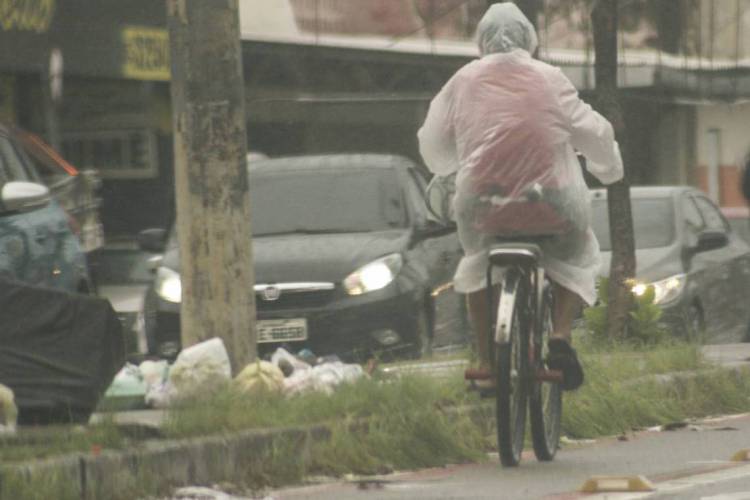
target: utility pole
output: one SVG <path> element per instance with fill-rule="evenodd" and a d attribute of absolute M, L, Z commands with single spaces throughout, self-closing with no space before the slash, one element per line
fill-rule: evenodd
<path fill-rule="evenodd" d="M 591 13 L 594 38 L 595 61 L 596 99 L 598 111 L 611 122 L 622 151 L 625 170 L 625 178 L 608 187 L 608 208 L 612 254 L 608 295 L 609 299 L 607 321 L 609 335 L 615 338 L 623 338 L 626 334 L 628 318 L 632 305 L 631 279 L 635 277 L 635 248 L 628 176 L 629 166 L 629 149 L 622 110 L 618 98 L 618 83 L 617 79 L 618 61 L 617 35 L 618 31 L 618 0 L 599 0 Z"/>
<path fill-rule="evenodd" d="M 173 114 L 177 227 L 180 252 L 182 292 L 181 315 L 182 345 L 188 346 L 213 337 L 221 337 L 227 348 L 235 374 L 256 357 L 254 277 L 251 242 L 250 205 L 246 159 L 246 134 L 238 0 L 166 0 L 171 54 L 171 91 Z"/>

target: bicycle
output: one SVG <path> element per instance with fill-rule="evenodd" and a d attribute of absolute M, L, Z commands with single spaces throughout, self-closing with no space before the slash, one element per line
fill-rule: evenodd
<path fill-rule="evenodd" d="M 499 290 L 499 302 L 496 302 L 496 291 L 494 286 L 487 286 L 488 304 L 498 304 L 493 310 L 492 329 L 487 336 L 491 355 L 491 377 L 495 377 L 496 419 L 499 457 L 502 465 L 507 467 L 519 465 L 524 447 L 527 405 L 530 421 L 533 447 L 536 458 L 541 461 L 551 461 L 558 450 L 562 409 L 561 381 L 563 372 L 547 369 L 544 363 L 546 346 L 552 327 L 553 298 L 550 285 L 545 276 L 544 270 L 539 264 L 542 254 L 539 244 L 544 238 L 526 238 L 524 242 L 500 240 L 490 248 L 486 283 L 492 283 L 491 278 L 495 268 L 503 268 L 505 275 Z M 467 379 L 488 379 L 485 372 L 467 370 Z"/>

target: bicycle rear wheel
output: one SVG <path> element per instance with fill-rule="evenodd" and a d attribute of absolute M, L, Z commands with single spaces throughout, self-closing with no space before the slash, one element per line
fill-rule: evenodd
<path fill-rule="evenodd" d="M 496 363 L 495 368 L 497 388 L 496 409 L 496 417 L 498 448 L 501 464 L 506 467 L 517 466 L 520 461 L 524 443 L 527 401 L 528 358 L 529 336 L 524 305 L 526 291 L 519 278 L 509 274 L 506 278 L 504 299 L 514 300 L 511 316 L 509 341 L 501 344 L 495 344 L 496 354 Z M 500 321 L 499 316 L 495 321 Z"/>
<path fill-rule="evenodd" d="M 560 384 L 556 382 L 542 381 L 534 378 L 530 388 L 529 401 L 529 415 L 534 452 L 539 461 L 549 461 L 553 459 L 558 449 L 559 444 L 562 407 L 562 397 Z M 553 330 L 552 319 L 552 296 L 550 290 L 546 290 L 543 296 L 539 317 L 540 323 L 534 332 L 533 351 L 534 366 L 532 368 L 532 373 L 545 369 L 544 360 L 547 354 L 547 342 Z"/>

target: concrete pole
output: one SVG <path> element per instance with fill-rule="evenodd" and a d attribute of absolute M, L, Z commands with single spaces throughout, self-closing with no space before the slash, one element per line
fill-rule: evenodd
<path fill-rule="evenodd" d="M 167 12 L 171 53 L 171 90 L 173 114 L 177 227 L 180 250 L 182 289 L 181 319 L 182 343 L 185 347 L 213 337 L 222 338 L 229 352 L 234 374 L 256 357 L 254 277 L 251 242 L 250 205 L 246 159 L 246 133 L 238 0 L 167 0 Z"/>

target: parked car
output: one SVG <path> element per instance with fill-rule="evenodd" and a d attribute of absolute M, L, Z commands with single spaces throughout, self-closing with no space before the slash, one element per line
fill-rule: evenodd
<path fill-rule="evenodd" d="M 746 241 L 750 244 L 750 210 L 746 207 L 722 207 L 721 209 L 722 213 L 726 218 L 732 229 Z"/>
<path fill-rule="evenodd" d="M 104 245 L 103 228 L 99 214 L 101 201 L 97 193 L 102 183 L 96 170 L 79 170 L 67 161 L 56 151 L 38 136 L 17 127 L 12 127 L 12 133 L 17 142 L 21 145 L 39 174 L 42 181 L 51 191 L 53 195 L 72 220 L 72 226 L 85 252 L 90 254 Z"/>
<path fill-rule="evenodd" d="M 71 227 L 71 221 L 58 203 L 51 195 L 49 189 L 43 185 L 40 176 L 7 127 L 0 125 L 0 276 L 38 286 L 52 287 L 68 291 L 88 292 L 91 288 L 84 252 Z"/>
<path fill-rule="evenodd" d="M 378 351 L 407 353 L 416 357 L 430 351 L 436 324 L 446 324 L 441 317 L 458 319 L 463 305 L 450 286 L 461 252 L 454 226 L 429 220 L 424 197 L 425 181 L 416 165 L 403 157 L 384 155 L 329 155 L 261 160 L 249 162 L 259 352 L 264 354 L 283 344 L 295 352 L 306 347 L 318 355 L 336 354 L 347 360 Z M 178 249 L 173 231 L 155 279 L 146 295 L 144 309 L 145 328 L 150 352 L 172 357 L 179 349 L 180 329 L 179 316 L 181 296 Z M 164 249 L 164 230 L 148 230 L 141 234 L 142 247 L 156 252 Z"/>
<path fill-rule="evenodd" d="M 149 260 L 152 256 L 138 248 L 134 241 L 110 241 L 98 251 L 98 256 L 97 291 L 98 295 L 109 300 L 122 324 L 126 345 L 126 354 L 146 353 L 147 348 L 143 331 L 142 316 L 144 294 L 153 279 Z"/>
<path fill-rule="evenodd" d="M 716 205 L 700 191 L 689 187 L 670 186 L 666 187 L 633 187 L 631 191 L 637 262 L 635 293 L 644 293 L 648 284 L 655 286 L 656 302 L 664 309 L 664 321 L 678 331 L 694 337 L 705 330 L 707 342 L 725 342 L 748 340 L 748 329 L 750 325 L 750 311 L 742 299 L 750 292 L 750 245 L 733 230 Z M 611 258 L 606 196 L 606 190 L 594 190 L 592 205 L 593 228 L 601 245 L 603 260 L 601 275 L 607 275 Z"/>

